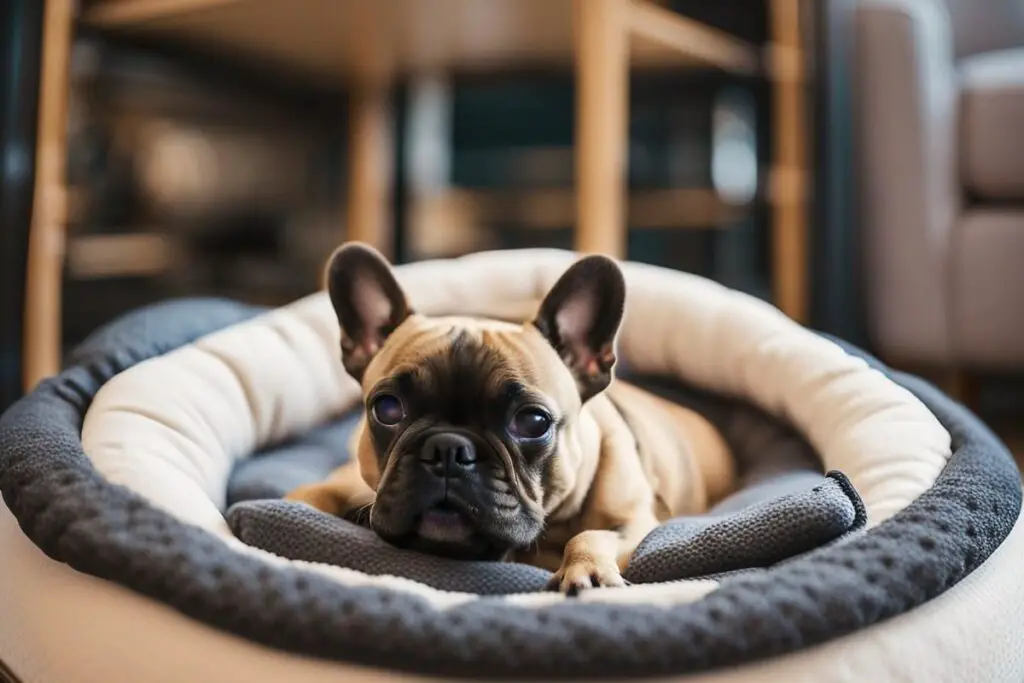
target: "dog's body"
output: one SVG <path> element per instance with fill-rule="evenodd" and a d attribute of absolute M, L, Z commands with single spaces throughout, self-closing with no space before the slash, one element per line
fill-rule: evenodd
<path fill-rule="evenodd" d="M 571 268 L 544 301 L 537 319 L 524 325 L 460 317 L 430 318 L 412 313 L 383 259 L 365 247 L 349 245 L 335 254 L 327 279 L 341 328 L 344 366 L 361 382 L 368 409 L 352 442 L 355 458 L 322 482 L 299 488 L 288 497 L 340 516 L 359 508 L 369 511 L 370 526 L 383 538 L 400 545 L 462 557 L 520 560 L 556 571 L 551 586 L 573 594 L 589 587 L 622 585 L 621 571 L 644 536 L 667 517 L 701 512 L 733 488 L 733 459 L 719 433 L 702 416 L 612 378 L 614 337 L 623 313 L 624 283 L 616 265 L 606 259 L 591 256 Z"/>

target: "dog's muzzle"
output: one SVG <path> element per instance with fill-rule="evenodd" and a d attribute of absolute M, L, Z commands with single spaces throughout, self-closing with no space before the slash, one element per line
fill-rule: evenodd
<path fill-rule="evenodd" d="M 476 531 L 467 516 L 467 511 L 452 497 L 453 481 L 475 473 L 477 458 L 476 448 L 471 440 L 459 434 L 447 432 L 441 432 L 432 435 L 425 440 L 420 450 L 419 460 L 429 474 L 441 480 L 443 488 L 443 499 L 425 512 L 417 530 L 419 536 L 428 541 L 447 544 L 469 542 Z"/>
<path fill-rule="evenodd" d="M 467 559 L 498 559 L 511 548 L 529 544 L 543 528 L 530 518 L 521 506 L 511 483 L 498 476 L 498 454 L 490 451 L 487 441 L 471 433 L 455 429 L 437 429 L 421 436 L 421 440 L 402 454 L 385 486 L 378 491 L 378 497 L 370 518 L 371 528 L 394 545 L 436 554 Z"/>

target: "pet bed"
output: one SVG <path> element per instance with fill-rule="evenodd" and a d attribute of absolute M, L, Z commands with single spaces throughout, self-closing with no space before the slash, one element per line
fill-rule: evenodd
<path fill-rule="evenodd" d="M 358 389 L 339 366 L 336 321 L 323 293 L 270 313 L 224 300 L 178 302 L 146 309 L 107 326 L 76 351 L 63 374 L 44 383 L 0 418 L 0 660 L 23 681 L 312 681 L 455 677 L 467 679 L 621 679 L 663 676 L 696 681 L 838 680 L 1018 681 L 1024 676 L 1024 585 L 1017 578 L 1023 547 L 1020 477 L 1006 449 L 977 419 L 928 384 L 888 369 L 854 349 L 796 326 L 767 304 L 693 276 L 635 264 L 623 265 L 630 293 L 619 349 L 631 376 L 657 378 L 702 404 L 729 436 L 745 466 L 746 488 L 707 517 L 668 523 L 644 541 L 631 587 L 590 591 L 575 599 L 539 590 L 529 568 L 494 564 L 446 571 L 439 558 L 394 558 L 363 530 L 272 499 L 294 481 L 315 479 L 335 463 Z M 565 252 L 520 250 L 403 266 L 397 273 L 417 310 L 525 319 L 573 257 Z"/>

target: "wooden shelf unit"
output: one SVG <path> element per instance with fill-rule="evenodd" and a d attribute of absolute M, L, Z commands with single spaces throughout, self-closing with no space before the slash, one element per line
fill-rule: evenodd
<path fill-rule="evenodd" d="M 386 206 L 391 188 L 388 86 L 398 77 L 419 73 L 491 71 L 536 66 L 572 66 L 576 72 L 577 104 L 575 245 L 578 250 L 624 257 L 627 207 L 626 167 L 629 73 L 632 68 L 714 67 L 740 74 L 756 74 L 767 64 L 776 84 L 776 166 L 772 174 L 785 191 L 802 184 L 805 150 L 800 142 L 802 61 L 796 0 L 771 0 L 774 41 L 765 60 L 757 48 L 735 37 L 665 9 L 651 0 L 101 0 L 91 3 L 80 18 L 85 24 L 113 33 L 229 54 L 331 83 L 345 83 L 354 87 L 351 112 L 348 211 L 352 237 L 371 241 L 387 253 L 393 243 Z M 26 386 L 59 370 L 60 309 L 59 288 L 64 227 L 57 200 L 34 224 L 28 281 L 34 289 L 26 332 Z M 47 50 L 41 106 L 39 190 L 49 198 L 61 197 L 62 164 L 47 161 L 65 148 L 54 141 L 64 117 L 61 90 L 66 88 L 72 0 L 52 0 L 48 5 Z M 806 314 L 805 224 L 794 200 L 777 203 L 773 269 L 779 281 L 776 299 L 784 311 L 800 321 Z"/>

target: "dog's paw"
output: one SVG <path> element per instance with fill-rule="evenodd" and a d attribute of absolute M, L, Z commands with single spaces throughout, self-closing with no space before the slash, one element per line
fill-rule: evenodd
<path fill-rule="evenodd" d="M 591 560 L 571 562 L 564 564 L 551 578 L 547 585 L 547 590 L 561 592 L 568 596 L 575 596 L 588 589 L 604 587 L 622 587 L 630 585 L 623 577 L 614 562 L 605 564 L 601 564 Z"/>

